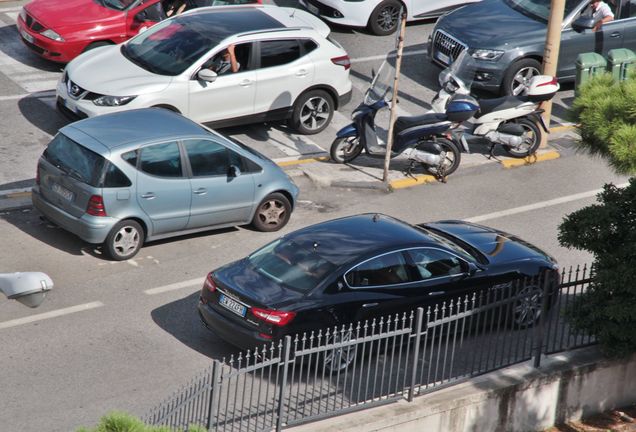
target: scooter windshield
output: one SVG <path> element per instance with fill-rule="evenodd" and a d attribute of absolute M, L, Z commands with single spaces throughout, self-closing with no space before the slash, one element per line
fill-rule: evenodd
<path fill-rule="evenodd" d="M 474 79 L 477 67 L 475 60 L 465 49 L 458 56 L 454 62 L 450 66 L 440 73 L 439 80 L 440 86 L 444 87 L 449 82 L 460 87 L 464 87 L 466 90 L 470 90 Z M 452 82 L 454 79 L 455 83 Z"/>
<path fill-rule="evenodd" d="M 393 87 L 393 83 L 395 76 L 395 70 L 394 66 L 385 60 L 380 67 L 373 79 L 370 86 L 365 93 L 364 104 L 370 106 L 383 99 L 388 102 L 392 99 Z"/>

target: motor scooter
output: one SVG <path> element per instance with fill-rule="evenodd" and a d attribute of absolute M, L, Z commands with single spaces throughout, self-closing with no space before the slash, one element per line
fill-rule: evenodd
<path fill-rule="evenodd" d="M 453 138 L 449 131 L 475 114 L 478 108 L 477 101 L 469 95 L 458 95 L 450 100 L 443 113 L 431 113 L 413 117 L 401 116 L 396 119 L 393 131 L 393 143 L 391 153 L 392 158 L 401 154 L 406 155 L 410 162 L 407 174 L 411 175 L 414 168 L 419 165 L 426 171 L 442 181 L 456 170 L 462 160 L 459 145 Z M 364 151 L 371 157 L 385 158 L 386 146 L 379 143 L 375 120 L 377 112 L 389 107 L 392 96 L 392 83 L 394 76 L 394 69 L 386 60 L 375 76 L 365 94 L 363 101 L 352 113 L 352 123 L 338 131 L 330 149 L 331 160 L 340 163 L 350 163 Z"/>

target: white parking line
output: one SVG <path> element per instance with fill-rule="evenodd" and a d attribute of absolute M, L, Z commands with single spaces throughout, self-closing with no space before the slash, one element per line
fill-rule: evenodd
<path fill-rule="evenodd" d="M 192 287 L 196 287 L 200 288 L 203 284 L 203 278 L 197 278 L 186 281 L 176 283 L 155 288 L 149 289 L 144 291 L 145 294 L 150 295 L 154 295 L 186 288 Z"/>
<path fill-rule="evenodd" d="M 478 222 L 512 215 L 549 207 L 596 196 L 599 193 L 603 191 L 603 188 L 589 191 L 540 202 L 510 209 L 465 219 L 465 221 L 472 222 Z M 625 183 L 621 184 L 615 186 L 621 188 L 627 187 L 629 183 Z"/>
<path fill-rule="evenodd" d="M 372 61 L 383 60 L 387 58 L 395 58 L 397 53 L 393 52 L 389 54 L 370 56 L 366 57 L 356 58 L 350 60 L 352 64 Z M 423 50 L 405 51 L 403 53 L 403 57 L 406 57 L 416 55 L 426 54 L 428 50 L 421 49 Z"/>
<path fill-rule="evenodd" d="M 0 329 L 4 329 L 21 325 L 44 320 L 70 314 L 88 310 L 98 308 L 104 306 L 104 304 L 98 301 L 93 302 L 56 310 L 44 313 L 2 322 L 0 322 Z"/>
<path fill-rule="evenodd" d="M 0 8 L 0 13 L 5 13 L 9 14 L 13 12 L 19 13 L 19 12 L 21 9 L 21 7 L 10 7 L 6 8 Z"/>

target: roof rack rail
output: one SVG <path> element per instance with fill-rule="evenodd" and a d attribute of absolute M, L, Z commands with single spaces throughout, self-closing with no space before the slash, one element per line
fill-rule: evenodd
<path fill-rule="evenodd" d="M 307 26 L 302 26 L 298 27 L 288 27 L 272 28 L 255 31 L 250 31 L 238 33 L 233 36 L 242 36 L 255 35 L 259 34 L 263 34 L 281 31 L 296 31 L 300 30 L 313 29 L 313 27 Z"/>

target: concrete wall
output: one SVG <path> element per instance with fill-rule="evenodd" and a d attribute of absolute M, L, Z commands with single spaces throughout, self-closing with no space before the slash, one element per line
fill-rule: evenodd
<path fill-rule="evenodd" d="M 542 368 L 533 369 L 529 363 L 515 366 L 482 376 L 463 383 L 428 394 L 416 397 L 411 404 L 404 400 L 390 404 L 287 429 L 294 432 L 363 431 L 419 431 L 470 432 L 492 431 L 513 432 L 539 431 L 558 423 L 579 418 L 610 409 L 631 404 L 636 401 L 636 355 L 622 360 L 608 360 L 603 358 L 596 348 L 592 347 L 542 359 Z"/>

